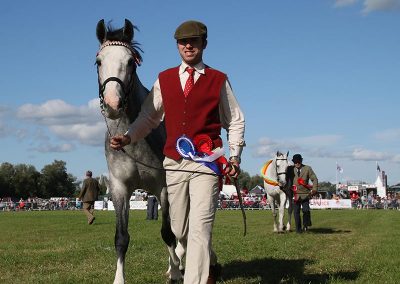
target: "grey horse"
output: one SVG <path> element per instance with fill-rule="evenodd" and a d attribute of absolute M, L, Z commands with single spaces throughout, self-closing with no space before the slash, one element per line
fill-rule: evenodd
<path fill-rule="evenodd" d="M 109 139 L 112 135 L 124 133 L 136 118 L 149 91 L 142 84 L 137 76 L 136 69 L 141 63 L 141 57 L 137 43 L 133 41 L 135 26 L 126 18 L 124 28 L 114 29 L 110 26 L 106 27 L 103 19 L 97 23 L 96 34 L 101 46 L 96 57 L 101 111 L 105 119 L 107 130 L 105 140 L 105 152 L 109 173 L 109 186 L 116 215 L 115 247 L 117 256 L 117 265 L 114 283 L 125 283 L 125 258 L 130 238 L 128 231 L 128 224 L 130 204 L 130 198 L 134 189 L 144 189 L 156 195 L 160 201 L 162 212 L 162 222 L 161 235 L 168 248 L 170 254 L 168 274 L 172 282 L 181 279 L 182 275 L 179 268 L 181 258 L 176 255 L 176 239 L 171 229 L 169 219 L 169 208 L 166 190 L 165 173 L 162 166 L 163 156 L 162 150 L 166 140 L 164 125 L 162 124 L 144 139 L 126 146 L 122 151 L 116 151 L 110 148 Z"/>

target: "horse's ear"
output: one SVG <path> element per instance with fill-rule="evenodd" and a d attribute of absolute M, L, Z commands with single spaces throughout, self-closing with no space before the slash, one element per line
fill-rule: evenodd
<path fill-rule="evenodd" d="M 277 157 L 280 156 L 281 152 L 280 154 L 280 151 L 277 151 L 276 154 Z"/>
<path fill-rule="evenodd" d="M 287 151 L 287 153 L 286 157 L 289 157 L 289 151 Z"/>
<path fill-rule="evenodd" d="M 104 19 L 101 19 L 98 23 L 96 29 L 96 34 L 97 38 L 101 44 L 102 43 L 105 41 L 107 33 L 107 30 L 104 21 Z"/>
<path fill-rule="evenodd" d="M 131 42 L 133 38 L 134 34 L 134 28 L 132 23 L 127 19 L 125 19 L 125 25 L 123 29 L 123 37 L 127 42 Z"/>

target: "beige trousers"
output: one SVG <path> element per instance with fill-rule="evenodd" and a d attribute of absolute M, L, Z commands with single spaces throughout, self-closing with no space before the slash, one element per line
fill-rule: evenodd
<path fill-rule="evenodd" d="M 94 214 L 93 216 L 94 211 L 93 204 L 94 206 L 94 201 L 90 202 L 83 202 L 83 210 L 84 212 L 87 217 L 88 223 L 94 218 Z"/>
<path fill-rule="evenodd" d="M 212 230 L 216 211 L 219 192 L 219 181 L 217 176 L 203 174 L 167 171 L 166 176 L 168 194 L 168 198 L 170 205 L 170 214 L 172 231 L 187 249 L 186 252 L 186 261 L 184 279 L 184 284 L 206 284 L 209 273 L 209 266 L 217 264 L 217 258 L 212 248 Z M 176 161 L 166 157 L 164 161 L 164 168 L 171 170 L 186 170 L 213 173 L 211 169 L 199 163 L 184 159 Z"/>

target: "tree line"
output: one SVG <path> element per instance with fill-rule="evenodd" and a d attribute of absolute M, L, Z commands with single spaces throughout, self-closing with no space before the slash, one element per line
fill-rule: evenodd
<path fill-rule="evenodd" d="M 20 164 L 14 165 L 7 162 L 0 164 L 0 197 L 6 197 L 21 198 L 25 199 L 29 197 L 33 197 L 48 198 L 57 196 L 62 197 L 70 197 L 74 196 L 79 188 L 80 182 L 77 182 L 77 178 L 67 172 L 66 167 L 66 162 L 59 160 L 55 160 L 52 164 L 46 165 L 43 168 L 39 173 L 34 166 L 26 164 Z"/>

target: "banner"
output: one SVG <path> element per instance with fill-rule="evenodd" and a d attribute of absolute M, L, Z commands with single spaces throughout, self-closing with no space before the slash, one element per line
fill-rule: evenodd
<path fill-rule="evenodd" d="M 313 209 L 351 209 L 351 200 L 349 199 L 322 199 L 312 198 L 314 199 L 310 199 L 310 208 Z"/>

